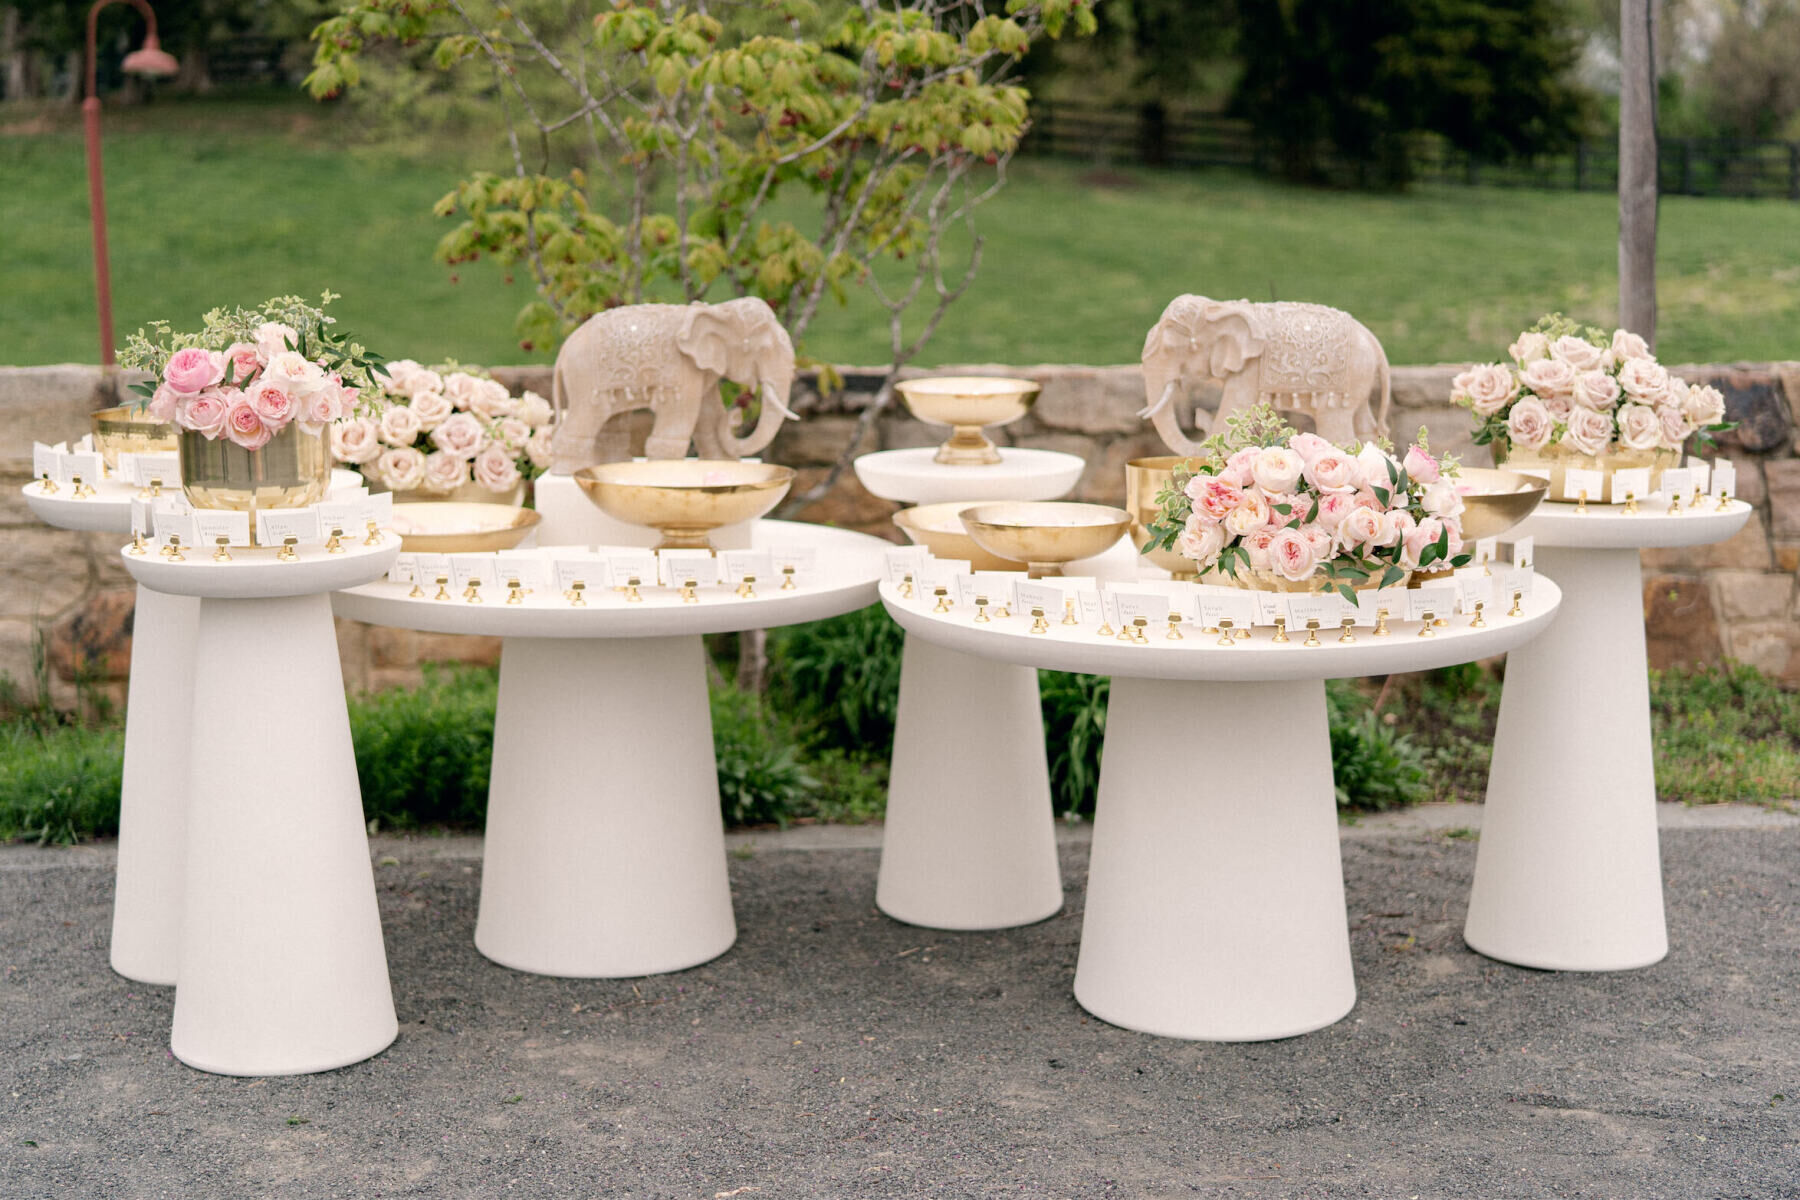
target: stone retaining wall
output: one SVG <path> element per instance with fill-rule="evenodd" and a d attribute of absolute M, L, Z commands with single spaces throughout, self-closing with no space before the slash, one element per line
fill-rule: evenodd
<path fill-rule="evenodd" d="M 1758 510 L 1740 536 L 1716 546 L 1644 553 L 1644 583 L 1651 663 L 1660 666 L 1742 659 L 1790 685 L 1800 686 L 1800 623 L 1795 620 L 1795 577 L 1800 568 L 1800 457 L 1796 456 L 1795 411 L 1800 405 L 1800 363 L 1679 366 L 1682 376 L 1719 385 L 1740 428 L 1725 438 L 1725 452 L 1738 462 L 1740 495 Z M 29 480 L 31 442 L 79 436 L 90 410 L 117 402 L 118 388 L 98 368 L 74 365 L 0 369 L 0 536 L 7 576 L 0 588 L 0 671 L 30 689 L 34 635 L 43 637 L 54 696 L 61 705 L 74 702 L 74 679 L 83 669 L 119 690 L 129 652 L 131 589 L 110 536 L 48 530 L 33 519 L 17 490 Z M 1088 460 L 1076 498 L 1120 504 L 1127 459 L 1166 452 L 1154 432 L 1135 415 L 1144 400 L 1138 367 L 1039 366 L 1019 368 L 986 365 L 936 370 L 1026 375 L 1043 383 L 1042 395 L 1030 416 L 993 432 L 1002 443 L 1072 452 Z M 810 389 L 793 399 L 806 420 L 786 427 L 766 456 L 798 468 L 797 494 L 818 483 L 853 432 L 881 373 L 850 369 L 844 391 L 825 397 Z M 497 642 L 339 624 L 346 681 L 361 688 L 416 679 L 419 663 L 441 659 L 495 660 Z M 1485 465 L 1486 452 L 1470 447 L 1468 416 L 1445 401 L 1456 366 L 1395 367 L 1392 429 L 1397 439 L 1426 427 L 1433 447 Z M 797 515 L 895 537 L 889 518 L 898 506 L 873 497 L 847 472 L 830 493 Z M 872 423 L 860 452 L 935 444 L 944 435 L 895 408 Z M 510 386 L 549 392 L 547 366 L 495 369 Z"/>

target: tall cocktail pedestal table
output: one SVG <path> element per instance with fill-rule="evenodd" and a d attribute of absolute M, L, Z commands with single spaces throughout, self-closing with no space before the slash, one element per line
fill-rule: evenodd
<path fill-rule="evenodd" d="M 366 1059 L 390 1045 L 397 1031 L 328 592 L 385 575 L 401 549 L 398 536 L 387 532 L 374 546 L 357 542 L 334 554 L 321 547 L 301 548 L 296 561 L 280 561 L 273 549 L 239 549 L 224 563 L 197 549 L 182 561 L 121 551 L 125 567 L 149 591 L 198 599 L 187 724 L 187 804 L 178 968 L 170 1048 L 186 1064 L 213 1073 L 262 1076 L 319 1072 Z"/>
<path fill-rule="evenodd" d="M 155 592 L 141 584 L 136 588 L 129 673 L 110 962 L 116 973 L 139 982 L 167 986 L 176 983 L 186 828 L 188 726 L 196 623 L 200 605 L 196 597 Z M 95 485 L 94 495 L 75 499 L 68 484 L 48 493 L 36 481 L 21 489 L 29 509 L 45 524 L 67 530 L 130 535 L 132 499 L 140 489 L 110 478 Z M 333 490 L 358 486 L 361 479 L 352 472 L 333 471 Z"/>
<path fill-rule="evenodd" d="M 1630 969 L 1658 962 L 1668 951 L 1656 817 L 1640 549 L 1708 544 L 1733 536 L 1751 515 L 1750 505 L 1702 497 L 1697 507 L 1670 514 L 1663 498 L 1644 501 L 1636 514 L 1597 505 L 1544 504 L 1507 536 L 1535 538 L 1537 570 L 1560 584 L 1566 599 L 1552 628 L 1508 658 L 1465 935 L 1469 947 L 1491 958 L 1540 969 L 1601 971 Z"/>
<path fill-rule="evenodd" d="M 1360 628 L 1348 644 L 1333 630 L 1308 647 L 1297 632 L 1283 645 L 1267 629 L 1229 645 L 1189 624 L 1175 642 L 1157 628 L 1143 645 L 1098 636 L 1094 627 L 1051 624 L 1047 633 L 1032 634 L 1028 616 L 975 624 L 967 612 L 935 613 L 883 584 L 882 601 L 913 640 L 928 641 L 947 651 L 1028 666 L 1112 676 L 1075 994 L 1082 1007 L 1111 1024 L 1162 1036 L 1221 1041 L 1255 1041 L 1293 1036 L 1329 1025 L 1348 1013 L 1356 1000 L 1342 879 L 1324 679 L 1437 668 L 1508 651 L 1543 631 L 1560 603 L 1557 586 L 1541 578 L 1517 617 L 1499 616 L 1474 629 L 1465 615 L 1423 638 L 1418 623 L 1396 622 L 1386 638 Z"/>
<path fill-rule="evenodd" d="M 951 930 L 999 929 L 1038 922 L 1060 911 L 1063 901 L 1036 670 L 945 650 L 930 641 L 910 638 L 905 642 L 876 903 L 883 912 L 910 925 Z M 875 496 L 907 504 L 1057 499 L 1075 487 L 1086 464 L 1082 458 L 1059 452 L 1002 447 L 1000 464 L 971 466 L 936 464 L 932 447 L 861 455 L 853 464 L 861 482 Z"/>
<path fill-rule="evenodd" d="M 701 588 L 698 602 L 684 603 L 674 589 L 642 589 L 640 602 L 597 588 L 579 608 L 557 593 L 527 595 L 521 603 L 468 603 L 454 594 L 439 602 L 430 584 L 414 599 L 407 584 L 379 582 L 340 593 L 333 599 L 338 616 L 430 632 L 500 636 L 503 641 L 476 946 L 489 959 L 515 969 L 559 977 L 624 978 L 681 970 L 709 960 L 729 949 L 736 935 L 726 863 L 702 635 L 801 623 L 835 616 L 874 603 L 885 543 L 866 535 L 806 524 L 762 520 L 751 526 L 752 548 L 800 546 L 816 549 L 819 580 L 787 592 L 775 581 L 757 581 L 754 598 L 738 598 L 729 587 Z M 554 559 L 554 547 L 533 552 Z"/>

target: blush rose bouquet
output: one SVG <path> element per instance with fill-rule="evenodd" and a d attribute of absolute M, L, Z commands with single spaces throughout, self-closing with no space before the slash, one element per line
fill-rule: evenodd
<path fill-rule="evenodd" d="M 120 365 L 152 372 L 153 380 L 132 386 L 151 417 L 212 440 L 224 439 L 253 452 L 291 426 L 312 437 L 354 412 L 381 368 L 381 358 L 332 328 L 335 320 L 322 310 L 338 297 L 327 291 L 316 308 L 293 296 L 276 297 L 255 308 L 217 308 L 205 314 L 198 332 L 174 332 L 167 321 L 155 322 L 131 336 L 119 356 Z"/>
<path fill-rule="evenodd" d="M 411 359 L 388 362 L 381 385 L 370 397 L 366 412 L 335 423 L 331 431 L 331 452 L 338 461 L 355 466 L 371 481 L 395 491 L 419 491 L 442 496 L 473 482 L 487 491 L 503 495 L 542 472 L 549 464 L 553 414 L 550 403 L 531 390 L 516 397 L 480 368 L 448 363 L 427 367 Z"/>
<path fill-rule="evenodd" d="M 1466 565 L 1472 556 L 1464 550 L 1461 523 L 1464 506 L 1455 459 L 1432 456 L 1423 434 L 1398 457 L 1375 442 L 1344 449 L 1313 433 L 1298 433 L 1265 404 L 1228 419 L 1226 431 L 1203 443 L 1204 456 L 1179 469 L 1158 499 L 1160 511 L 1145 550 L 1172 550 L 1198 564 L 1202 581 L 1293 590 L 1301 585 L 1337 591 L 1353 602 L 1356 588 L 1395 586 L 1417 570 L 1439 570 Z"/>

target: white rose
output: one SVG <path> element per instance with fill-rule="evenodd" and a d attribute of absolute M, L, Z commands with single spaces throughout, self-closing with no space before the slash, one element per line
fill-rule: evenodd
<path fill-rule="evenodd" d="M 525 422 L 535 430 L 549 423 L 553 416 L 552 404 L 536 393 L 528 390 L 519 398 L 518 409 L 514 415 Z"/>
<path fill-rule="evenodd" d="M 1545 397 L 1540 401 L 1552 419 L 1559 423 L 1566 423 L 1569 419 L 1576 406 L 1570 396 Z"/>
<path fill-rule="evenodd" d="M 443 391 L 447 398 L 451 400 L 457 409 L 467 411 L 476 394 L 482 379 L 469 373 L 458 371 L 443 376 Z"/>
<path fill-rule="evenodd" d="M 1638 451 L 1655 449 L 1662 437 L 1662 427 L 1656 411 L 1649 406 L 1626 402 L 1617 412 L 1619 444 L 1625 448 Z"/>
<path fill-rule="evenodd" d="M 426 456 L 425 461 L 423 484 L 424 489 L 435 494 L 447 494 L 469 481 L 469 469 L 466 461 L 440 451 L 434 451 Z"/>
<path fill-rule="evenodd" d="M 493 435 L 515 453 L 522 451 L 531 434 L 531 430 L 527 423 L 515 417 L 504 417 L 495 423 Z"/>
<path fill-rule="evenodd" d="M 1373 487 L 1390 488 L 1398 471 L 1398 465 L 1392 457 L 1371 442 L 1363 445 L 1358 452 L 1357 458 L 1362 467 L 1364 482 Z"/>
<path fill-rule="evenodd" d="M 1543 402 L 1532 397 L 1526 397 L 1513 406 L 1507 417 L 1508 436 L 1513 445 L 1526 450 L 1540 450 L 1549 443 L 1553 430 L 1554 421 L 1549 410 Z"/>
<path fill-rule="evenodd" d="M 519 483 L 520 475 L 513 452 L 500 443 L 492 443 L 474 459 L 474 479 L 489 491 L 498 492 L 509 491 Z"/>
<path fill-rule="evenodd" d="M 421 364 L 413 360 L 402 359 L 388 362 L 379 371 L 378 376 L 385 376 L 384 389 L 402 395 L 409 394 L 406 383 L 423 368 Z"/>
<path fill-rule="evenodd" d="M 1625 361 L 1619 372 L 1618 383 L 1626 394 L 1642 402 L 1655 402 L 1667 394 L 1669 389 L 1669 376 L 1667 370 L 1652 358 L 1632 358 Z"/>
<path fill-rule="evenodd" d="M 1549 339 L 1542 333 L 1527 332 L 1520 335 L 1519 339 L 1509 347 L 1509 355 L 1522 366 L 1532 361 L 1543 359 L 1549 357 Z"/>
<path fill-rule="evenodd" d="M 552 448 L 553 430 L 549 428 L 539 428 L 526 443 L 525 451 L 532 465 L 540 470 L 547 470 L 552 460 Z"/>
<path fill-rule="evenodd" d="M 1662 445 L 1669 449 L 1680 449 L 1687 437 L 1696 431 L 1696 427 L 1690 422 L 1679 407 L 1670 405 L 1659 408 L 1657 412 L 1662 431 Z"/>
<path fill-rule="evenodd" d="M 1218 523 L 1198 522 L 1190 519 L 1187 527 L 1177 539 L 1175 547 L 1178 553 L 1203 566 L 1210 565 L 1218 556 L 1224 547 L 1225 533 Z"/>
<path fill-rule="evenodd" d="M 1256 492 L 1247 493 L 1243 501 L 1224 517 L 1223 524 L 1230 534 L 1241 537 L 1255 532 L 1268 524 L 1271 513 L 1269 502 Z"/>
<path fill-rule="evenodd" d="M 310 396 L 331 382 L 319 365 L 304 358 L 297 351 L 283 351 L 271 357 L 258 380 L 260 386 L 275 386 L 296 399 Z"/>
<path fill-rule="evenodd" d="M 427 391 L 443 393 L 444 389 L 443 379 L 437 372 L 422 368 L 408 376 L 404 394 L 411 396 Z"/>
<path fill-rule="evenodd" d="M 354 418 L 331 424 L 329 432 L 329 441 L 331 453 L 336 460 L 347 463 L 362 464 L 372 461 L 382 453 L 382 447 L 377 426 L 374 422 L 365 418 Z"/>
<path fill-rule="evenodd" d="M 410 448 L 393 448 L 385 451 L 375 460 L 374 469 L 379 480 L 392 491 L 408 491 L 417 489 L 423 481 L 426 461 L 426 456 L 418 450 Z"/>
<path fill-rule="evenodd" d="M 449 417 L 432 432 L 431 441 L 439 450 L 466 461 L 480 452 L 486 439 L 481 423 L 470 413 L 458 412 Z"/>
<path fill-rule="evenodd" d="M 1359 473 L 1359 464 L 1345 453 L 1334 450 L 1320 456 L 1304 467 L 1303 474 L 1306 480 L 1315 490 L 1325 493 L 1347 492 L 1355 488 Z"/>
<path fill-rule="evenodd" d="M 1570 335 L 1557 338 L 1551 345 L 1550 352 L 1553 357 L 1567 363 L 1579 373 L 1599 369 L 1603 364 L 1605 351 L 1582 338 Z"/>
<path fill-rule="evenodd" d="M 1344 516 L 1337 529 L 1337 538 L 1340 548 L 1347 549 L 1375 544 L 1383 536 L 1385 523 L 1381 512 L 1365 506 L 1357 506 Z"/>
<path fill-rule="evenodd" d="M 1252 476 L 1257 486 L 1267 492 L 1291 492 L 1300 478 L 1305 464 L 1301 455 L 1290 449 L 1276 447 L 1264 449 L 1258 452 L 1252 462 Z"/>
<path fill-rule="evenodd" d="M 478 380 L 468 407 L 470 411 L 488 421 L 513 415 L 519 402 L 509 394 L 505 386 L 493 380 Z"/>
<path fill-rule="evenodd" d="M 266 322 L 258 326 L 253 336 L 260 357 L 265 364 L 277 355 L 289 351 L 291 344 L 297 344 L 298 332 L 290 326 L 274 322 Z"/>
<path fill-rule="evenodd" d="M 1622 362 L 1630 359 L 1651 357 L 1646 340 L 1640 336 L 1622 329 L 1616 329 L 1611 340 L 1611 349 L 1616 359 Z"/>
<path fill-rule="evenodd" d="M 1691 387 L 1682 401 L 1683 412 L 1691 423 L 1698 427 L 1723 423 L 1726 414 L 1724 397 L 1718 388 L 1709 385 Z"/>
<path fill-rule="evenodd" d="M 1544 358 L 1534 360 L 1526 364 L 1521 373 L 1521 379 L 1525 386 L 1542 398 L 1565 397 L 1572 395 L 1575 386 L 1577 374 L 1574 368 L 1561 360 Z"/>
<path fill-rule="evenodd" d="M 1464 509 L 1464 503 L 1454 483 L 1445 478 L 1424 487 L 1421 499 L 1421 506 L 1428 515 L 1444 518 L 1458 516 Z"/>
<path fill-rule="evenodd" d="M 450 401 L 442 393 L 422 390 L 412 395 L 409 406 L 418 419 L 420 430 L 428 432 L 435 429 L 453 414 L 454 410 Z"/>
<path fill-rule="evenodd" d="M 421 433 L 420 421 L 416 412 L 407 405 L 391 405 L 380 416 L 380 435 L 383 441 L 395 447 L 411 447 Z"/>
<path fill-rule="evenodd" d="M 1609 411 L 1619 400 L 1621 391 L 1618 381 L 1612 376 L 1601 370 L 1589 370 L 1581 373 L 1571 396 L 1576 404 L 1598 411 Z"/>
<path fill-rule="evenodd" d="M 1482 364 L 1457 375 L 1453 381 L 1453 398 L 1465 403 L 1477 414 L 1486 417 L 1499 412 L 1517 393 L 1517 383 L 1512 371 L 1501 364 Z"/>
<path fill-rule="evenodd" d="M 1576 408 L 1570 413 L 1567 429 L 1560 442 L 1579 453 L 1592 456 L 1604 453 L 1612 441 L 1614 429 L 1614 420 L 1610 415 L 1583 408 Z"/>

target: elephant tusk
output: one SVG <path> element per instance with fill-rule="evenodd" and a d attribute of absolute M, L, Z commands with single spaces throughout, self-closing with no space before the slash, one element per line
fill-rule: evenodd
<path fill-rule="evenodd" d="M 761 391 L 766 402 L 770 403 L 785 419 L 797 421 L 801 418 L 784 404 L 770 385 L 763 383 Z"/>
<path fill-rule="evenodd" d="M 1170 378 L 1156 403 L 1138 411 L 1137 416 L 1141 419 L 1149 419 L 1166 407 L 1170 400 L 1178 382 L 1178 378 Z"/>

